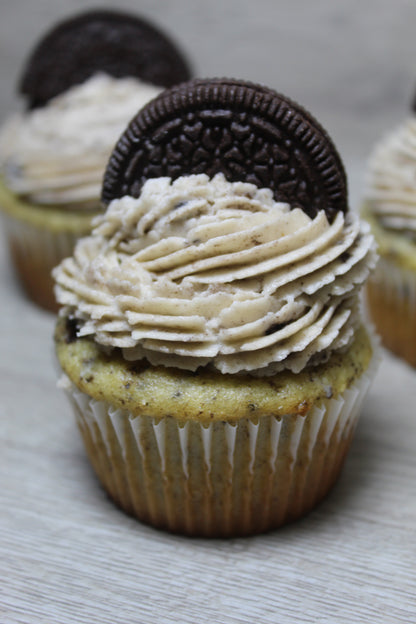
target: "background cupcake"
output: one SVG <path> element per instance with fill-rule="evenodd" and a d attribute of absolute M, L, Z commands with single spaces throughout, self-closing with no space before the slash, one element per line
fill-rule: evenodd
<path fill-rule="evenodd" d="M 369 161 L 365 198 L 364 215 L 370 222 L 379 248 L 380 259 L 376 269 L 368 283 L 367 292 L 369 311 L 385 346 L 412 365 L 416 367 L 416 119 L 414 111 L 406 120 L 382 139 L 375 147 Z"/>
<path fill-rule="evenodd" d="M 361 287 L 376 259 L 369 227 L 348 211 L 345 172 L 331 140 L 311 115 L 287 98 L 259 85 L 224 79 L 191 82 L 165 92 L 136 115 L 114 150 L 104 179 L 103 198 L 109 205 L 105 214 L 96 220 L 93 234 L 78 243 L 73 255 L 54 270 L 57 299 L 63 307 L 55 334 L 58 358 L 64 374 L 60 382 L 71 398 L 89 458 L 106 490 L 124 510 L 153 525 L 192 535 L 242 535 L 268 530 L 303 515 L 324 497 L 339 476 L 372 373 L 373 347 L 363 323 L 359 302 Z"/>
<path fill-rule="evenodd" d="M 182 55 L 170 40 L 152 25 L 135 16 L 111 11 L 90 11 L 59 23 L 42 39 L 29 58 L 18 89 L 25 99 L 27 110 L 8 119 L 2 129 L 0 139 L 0 203 L 4 217 L 11 254 L 21 282 L 29 297 L 45 308 L 55 309 L 50 271 L 64 257 L 71 253 L 76 239 L 90 231 L 91 218 L 101 209 L 99 197 L 104 169 L 112 148 L 129 120 L 141 106 L 159 93 L 162 88 L 189 78 L 189 69 Z"/>

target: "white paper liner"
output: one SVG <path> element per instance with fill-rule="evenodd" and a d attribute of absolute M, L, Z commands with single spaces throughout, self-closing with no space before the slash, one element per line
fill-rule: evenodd
<path fill-rule="evenodd" d="M 416 304 L 416 272 L 400 266 L 386 258 L 380 257 L 375 270 L 369 279 L 370 282 L 382 287 L 386 298 L 402 302 L 407 301 L 409 305 L 415 308 Z"/>
<path fill-rule="evenodd" d="M 17 273 L 24 288 L 29 297 L 44 307 L 55 308 L 55 302 L 53 294 L 53 280 L 51 274 L 52 269 L 66 257 L 72 255 L 75 244 L 80 235 L 70 231 L 57 231 L 39 227 L 28 222 L 14 218 L 3 212 L 2 216 L 7 240 Z"/>
<path fill-rule="evenodd" d="M 404 268 L 387 258 L 381 257 L 374 273 L 369 280 L 366 293 L 367 311 L 381 337 L 384 346 L 416 368 L 416 271 Z"/>
<path fill-rule="evenodd" d="M 233 535 L 253 533 L 270 529 L 301 515 L 310 509 L 327 493 L 339 474 L 357 422 L 361 406 L 379 361 L 378 348 L 374 345 L 375 354 L 366 372 L 339 397 L 325 399 L 322 405 L 314 407 L 305 415 L 264 416 L 257 420 L 241 419 L 236 423 L 218 422 L 206 425 L 191 420 L 181 426 L 169 416 L 156 420 L 150 415 L 134 416 L 127 411 L 113 408 L 109 403 L 93 399 L 70 384 L 62 384 L 70 397 L 89 457 L 103 485 L 115 501 L 128 512 L 152 524 L 175 531 L 203 535 Z"/>

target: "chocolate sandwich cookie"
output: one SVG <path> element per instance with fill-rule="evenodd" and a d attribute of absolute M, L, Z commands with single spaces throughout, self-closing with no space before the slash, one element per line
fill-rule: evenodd
<path fill-rule="evenodd" d="M 168 87 L 190 78 L 190 70 L 186 61 L 176 46 L 165 34 L 143 19 L 129 14 L 113 11 L 101 10 L 86 12 L 61 22 L 48 32 L 35 48 L 27 63 L 19 85 L 19 91 L 27 97 L 29 108 L 41 107 L 52 98 L 74 85 L 81 83 L 98 71 L 105 72 L 115 77 L 135 77 L 157 86 Z"/>
<path fill-rule="evenodd" d="M 105 174 L 102 197 L 104 204 L 125 195 L 138 196 L 145 181 L 150 178 L 166 176 L 175 179 L 182 175 L 206 173 L 210 178 L 221 171 L 230 182 L 243 181 L 272 189 L 275 200 L 287 202 L 293 207 L 301 207 L 311 218 L 323 209 L 331 222 L 338 211 L 347 212 L 347 181 L 341 158 L 328 135 L 312 115 L 292 100 L 264 86 L 230 79 L 192 80 L 167 90 L 141 110 L 131 122 L 114 149 Z"/>

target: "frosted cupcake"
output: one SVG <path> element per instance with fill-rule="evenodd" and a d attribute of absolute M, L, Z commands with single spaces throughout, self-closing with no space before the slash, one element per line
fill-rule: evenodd
<path fill-rule="evenodd" d="M 61 259 L 71 254 L 76 240 L 90 231 L 91 219 L 101 210 L 100 195 L 103 174 L 112 148 L 132 116 L 166 86 L 172 85 L 189 77 L 189 70 L 180 53 L 165 36 L 148 23 L 134 16 L 107 11 L 93 11 L 76 16 L 59 24 L 42 39 L 28 60 L 20 85 L 20 91 L 26 102 L 26 110 L 10 117 L 3 126 L 0 135 L 0 202 L 12 258 L 22 285 L 31 299 L 43 307 L 54 310 L 56 306 L 50 271 Z"/>
<path fill-rule="evenodd" d="M 375 271 L 368 282 L 367 295 L 369 311 L 385 346 L 412 365 L 416 367 L 416 118 L 413 114 L 377 144 L 369 160 L 365 200 L 363 215 L 370 223 L 378 245 L 380 260 Z"/>
<path fill-rule="evenodd" d="M 61 383 L 70 397 L 89 458 L 103 486 L 118 505 L 141 520 L 161 528 L 192 535 L 219 536 L 247 535 L 269 530 L 304 515 L 328 493 L 340 473 L 374 368 L 374 348 L 361 316 L 360 290 L 375 262 L 374 242 L 367 226 L 348 210 L 345 175 L 341 160 L 327 134 L 309 113 L 282 95 L 259 85 L 225 79 L 190 82 L 164 92 L 133 119 L 113 152 L 104 180 L 103 197 L 108 206 L 106 213 L 95 220 L 93 234 L 77 244 L 73 257 L 65 259 L 54 271 L 57 298 L 62 307 L 55 333 L 57 356 L 63 371 Z"/>

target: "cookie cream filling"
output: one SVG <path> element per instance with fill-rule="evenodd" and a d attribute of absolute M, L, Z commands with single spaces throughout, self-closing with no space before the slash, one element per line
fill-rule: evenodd
<path fill-rule="evenodd" d="M 380 225 L 390 231 L 405 234 L 416 241 L 416 117 L 411 117 L 381 140 L 376 146 L 370 158 L 366 194 L 367 204 L 375 218 L 379 221 Z"/>
<path fill-rule="evenodd" d="M 375 263 L 374 242 L 368 226 L 352 214 L 339 213 L 330 225 L 323 210 L 312 219 L 301 210 L 275 201 L 271 191 L 246 183 L 228 183 L 221 173 L 211 179 L 203 174 L 182 177 L 172 182 L 168 177 L 146 181 L 139 198 L 125 197 L 112 201 L 104 215 L 97 217 L 92 235 L 78 242 L 73 256 L 64 260 L 54 271 L 57 298 L 65 314 L 78 319 L 78 336 L 92 336 L 101 345 L 121 348 L 126 359 L 135 360 L 146 358 L 152 363 L 194 370 L 209 363 L 224 373 L 271 374 L 283 369 L 299 372 L 310 362 L 326 358 L 334 351 L 349 346 L 360 318 L 359 296 L 360 288 Z"/>
<path fill-rule="evenodd" d="M 0 170 L 10 190 L 34 203 L 61 205 L 70 204 L 72 208 L 98 208 L 102 179 L 107 162 L 114 145 L 130 120 L 147 102 L 159 93 L 161 89 L 133 78 L 114 78 L 104 74 L 97 74 L 80 85 L 74 86 L 52 100 L 44 107 L 15 115 L 6 122 L 0 134 Z"/>

